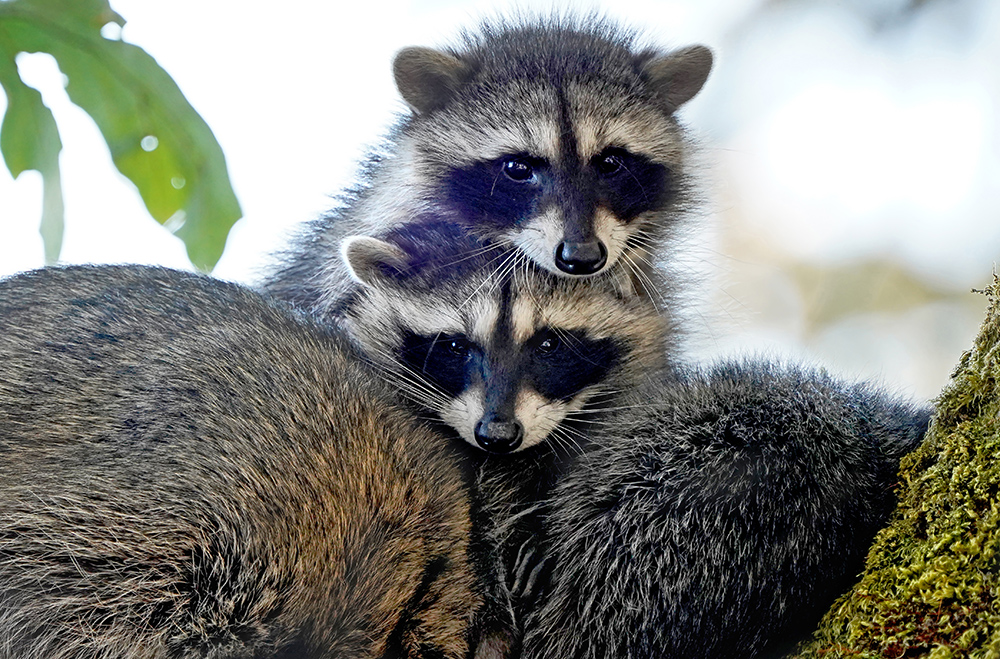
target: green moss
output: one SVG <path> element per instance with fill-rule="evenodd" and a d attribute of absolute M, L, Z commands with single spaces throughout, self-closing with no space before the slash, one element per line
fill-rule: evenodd
<path fill-rule="evenodd" d="M 802 646 L 797 657 L 807 659 L 847 657 L 895 659 L 905 657 L 1000 659 L 1000 473 L 1000 279 L 994 278 L 993 286 L 986 292 L 990 300 L 987 316 L 972 349 L 963 355 L 949 385 L 936 401 L 937 412 L 924 444 L 902 462 L 899 505 L 892 524 L 878 535 L 869 555 L 864 575 L 854 589 L 837 601 L 822 621 L 812 640 Z"/>

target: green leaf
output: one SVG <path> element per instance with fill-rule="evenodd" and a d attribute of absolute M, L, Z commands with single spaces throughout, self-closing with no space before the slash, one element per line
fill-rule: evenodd
<path fill-rule="evenodd" d="M 8 51 L 50 53 L 68 79 L 67 94 L 95 120 L 107 143 L 116 167 L 136 185 L 150 214 L 161 223 L 180 215 L 186 219 L 177 234 L 185 242 L 190 260 L 199 268 L 211 270 L 222 253 L 229 230 L 242 213 L 230 184 L 222 151 L 208 126 L 193 109 L 168 74 L 142 48 L 120 41 L 104 39 L 99 30 L 109 21 L 122 22 L 105 0 L 8 0 L 0 3 L 0 41 Z"/>
<path fill-rule="evenodd" d="M 58 260 L 62 242 L 64 209 L 59 170 L 58 155 L 61 149 L 61 142 L 53 115 L 36 90 L 25 85 L 19 77 L 14 59 L 15 54 L 6 50 L 4 42 L 0 41 L 0 83 L 7 97 L 7 109 L 0 127 L 0 152 L 6 165 L 15 179 L 26 170 L 37 170 L 43 177 L 43 200 L 41 232 L 45 249 L 46 262 L 51 264 Z"/>
<path fill-rule="evenodd" d="M 0 82 L 7 97 L 7 109 L 0 127 L 0 146 L 5 162 L 13 177 L 17 178 L 24 170 L 35 170 L 43 173 L 53 168 L 58 168 L 58 154 L 62 146 L 53 115 L 37 91 L 22 82 L 12 61 L 0 56 Z"/>
<path fill-rule="evenodd" d="M 43 174 L 43 194 L 42 215 L 40 227 L 40 233 L 42 237 L 45 255 L 45 262 L 50 265 L 58 261 L 62 246 L 64 227 L 64 208 L 60 172 L 57 168 L 48 174 Z"/>
<path fill-rule="evenodd" d="M 24 10 L 33 11 L 58 17 L 61 23 L 72 26 L 76 26 L 83 31 L 94 30 L 100 30 L 108 23 L 113 22 L 124 26 L 125 20 L 111 8 L 108 0 L 9 0 L 8 4 L 16 4 Z"/>

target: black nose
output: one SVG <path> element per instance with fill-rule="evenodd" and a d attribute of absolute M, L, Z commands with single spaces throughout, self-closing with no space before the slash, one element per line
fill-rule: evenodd
<path fill-rule="evenodd" d="M 517 421 L 502 421 L 491 415 L 485 415 L 476 425 L 474 430 L 475 438 L 480 447 L 492 453 L 509 453 L 515 450 L 521 444 L 524 434 L 522 425 Z"/>
<path fill-rule="evenodd" d="M 590 275 L 599 272 L 607 262 L 607 249 L 600 240 L 586 242 L 574 242 L 564 241 L 557 246 L 555 252 L 555 262 L 558 269 L 568 274 L 577 275 Z"/>

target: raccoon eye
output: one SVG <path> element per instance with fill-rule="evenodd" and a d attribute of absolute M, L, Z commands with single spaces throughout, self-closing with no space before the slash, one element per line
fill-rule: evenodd
<path fill-rule="evenodd" d="M 470 342 L 461 338 L 450 338 L 445 341 L 444 345 L 448 352 L 459 357 L 468 357 L 472 348 Z"/>
<path fill-rule="evenodd" d="M 619 172 L 623 167 L 623 161 L 621 152 L 617 149 L 608 149 L 594 158 L 593 164 L 597 171 L 602 176 L 611 176 Z"/>
<path fill-rule="evenodd" d="M 534 178 L 534 169 L 530 163 L 521 158 L 509 158 L 503 161 L 502 170 L 506 177 L 515 182 L 528 182 Z"/>
<path fill-rule="evenodd" d="M 561 346 L 561 342 L 558 336 L 553 333 L 546 333 L 536 345 L 535 348 L 535 352 L 541 356 L 547 356 L 553 354 Z"/>

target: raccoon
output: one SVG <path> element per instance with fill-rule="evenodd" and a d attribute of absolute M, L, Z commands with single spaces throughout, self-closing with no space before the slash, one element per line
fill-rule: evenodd
<path fill-rule="evenodd" d="M 474 466 L 472 552 L 494 579 L 485 599 L 494 607 L 483 618 L 512 624 L 513 653 L 517 656 L 518 622 L 533 597 L 534 581 L 529 577 L 543 567 L 544 554 L 536 539 L 542 502 L 559 478 L 587 448 L 592 431 L 626 393 L 670 364 L 676 332 L 648 301 L 610 278 L 579 280 L 556 277 L 519 258 L 515 250 L 485 241 L 448 222 L 421 222 L 390 232 L 386 240 L 356 236 L 343 241 L 343 258 L 357 285 L 332 312 L 386 380 L 409 395 L 413 411 L 466 445 L 467 462 Z"/>
<path fill-rule="evenodd" d="M 353 284 L 338 255 L 342 238 L 354 234 L 384 239 L 393 230 L 416 223 L 451 222 L 488 241 L 510 248 L 542 269 L 566 277 L 587 277 L 618 270 L 641 294 L 658 301 L 671 284 L 652 263 L 667 245 L 690 201 L 689 146 L 675 112 L 702 89 L 712 65 L 712 51 L 699 45 L 668 52 L 639 46 L 638 34 L 601 18 L 557 18 L 485 22 L 478 31 L 465 33 L 457 47 L 440 50 L 416 47 L 400 50 L 392 65 L 397 88 L 412 112 L 398 123 L 362 172 L 363 184 L 345 196 L 341 207 L 310 225 L 262 286 L 269 292 L 325 318 Z"/>
<path fill-rule="evenodd" d="M 812 629 L 821 614 L 858 573 L 875 532 L 888 520 L 899 459 L 916 446 L 925 431 L 930 412 L 896 399 L 874 387 L 843 382 L 821 372 L 759 360 L 723 364 L 705 371 L 681 363 L 670 343 L 677 333 L 644 300 L 599 279 L 577 280 L 556 277 L 521 262 L 511 251 L 483 243 L 450 225 L 408 225 L 388 241 L 357 237 L 344 241 L 343 256 L 360 285 L 339 310 L 346 327 L 396 386 L 406 389 L 423 410 L 481 449 L 472 514 L 482 521 L 472 545 L 506 577 L 503 590 L 524 630 L 523 658 L 745 657 L 776 656 Z M 549 383 L 560 383 L 574 394 L 560 402 Z M 533 411 L 545 406 L 558 410 L 551 416 Z"/>
<path fill-rule="evenodd" d="M 586 440 L 581 424 L 653 373 L 667 366 L 676 333 L 669 319 L 627 288 L 613 285 L 613 280 L 574 280 L 555 277 L 519 259 L 516 252 L 481 240 L 450 223 L 425 223 L 390 233 L 390 241 L 354 235 L 343 242 L 343 260 L 359 285 L 334 310 L 342 325 L 395 385 L 408 392 L 421 410 L 455 431 L 465 442 L 495 454 L 507 454 L 536 446 L 549 439 L 575 445 Z"/>
<path fill-rule="evenodd" d="M 554 486 L 541 516 L 540 550 L 549 558 L 546 584 L 524 618 L 524 659 L 750 658 L 782 656 L 813 631 L 823 613 L 857 578 L 875 533 L 889 521 L 900 458 L 917 447 L 929 423 L 930 411 L 896 399 L 869 385 L 843 383 L 822 372 L 758 360 L 743 360 L 703 370 L 688 369 L 643 391 L 634 405 L 595 431 L 592 446 Z"/>
<path fill-rule="evenodd" d="M 0 281 L 0 655 L 10 659 L 422 657 L 500 657 L 507 641 L 482 626 L 483 592 L 500 593 L 470 555 L 470 473 L 444 437 L 419 424 L 341 336 L 294 315 L 247 289 L 198 275 L 138 266 L 47 269 Z"/>
<path fill-rule="evenodd" d="M 646 301 L 601 279 L 573 280 L 552 276 L 518 260 L 514 254 L 443 225 L 410 225 L 387 241 L 355 237 L 344 241 L 343 257 L 361 285 L 340 309 L 346 327 L 399 387 L 467 441 L 503 458 L 480 457 L 473 515 L 486 520 L 471 542 L 508 578 L 503 589 L 525 634 L 517 655 L 528 658 L 743 657 L 778 656 L 809 631 L 836 595 L 850 587 L 876 531 L 888 520 L 899 459 L 918 445 L 930 413 L 871 386 L 842 382 L 821 372 L 759 360 L 723 364 L 705 372 L 680 363 L 670 342 L 676 334 Z M 523 410 L 518 391 L 547 392 L 546 381 L 565 382 L 574 396 L 535 434 L 529 427 L 544 415 Z M 548 357 L 553 335 L 569 353 L 559 358 Z M 499 424 L 494 425 L 498 400 L 509 401 Z M 501 423 L 512 418 L 510 401 L 523 429 Z"/>

